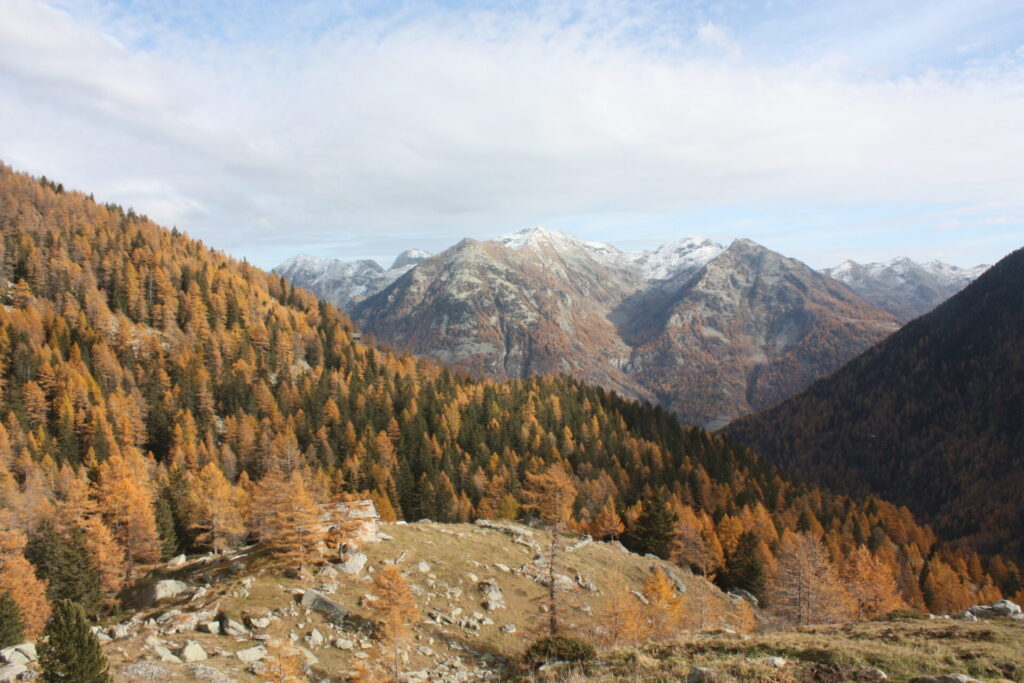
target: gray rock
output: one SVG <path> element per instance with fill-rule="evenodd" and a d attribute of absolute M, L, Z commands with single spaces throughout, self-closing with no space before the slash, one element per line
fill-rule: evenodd
<path fill-rule="evenodd" d="M 181 554 L 177 556 L 168 561 L 167 566 L 170 568 L 177 568 L 183 566 L 187 562 L 187 558 L 185 554 Z"/>
<path fill-rule="evenodd" d="M 784 658 L 776 656 L 767 658 L 766 664 L 774 668 L 781 669 L 785 667 L 787 662 Z"/>
<path fill-rule="evenodd" d="M 169 649 L 161 645 L 156 645 L 153 649 L 160 659 L 160 661 L 170 663 L 181 663 L 181 659 L 173 654 Z"/>
<path fill-rule="evenodd" d="M 18 680 L 20 676 L 28 671 L 27 667 L 23 664 L 19 663 L 10 663 L 0 668 L 0 683 L 12 683 Z"/>
<path fill-rule="evenodd" d="M 207 654 L 200 644 L 189 639 L 178 653 L 178 657 L 185 662 L 192 662 L 206 660 Z"/>
<path fill-rule="evenodd" d="M 322 647 L 326 641 L 323 635 L 319 630 L 314 628 L 305 638 L 306 642 L 312 647 Z"/>
<path fill-rule="evenodd" d="M 340 638 L 333 641 L 333 646 L 339 649 L 348 650 L 355 648 L 355 643 L 350 639 L 344 638 Z"/>
<path fill-rule="evenodd" d="M 978 680 L 963 674 L 947 674 L 945 675 L 927 676 L 910 679 L 907 683 L 981 683 Z"/>
<path fill-rule="evenodd" d="M 217 635 L 221 633 L 221 626 L 219 621 L 209 621 L 197 624 L 196 629 L 197 631 Z"/>
<path fill-rule="evenodd" d="M 499 629 L 504 633 L 509 634 L 516 633 L 517 629 L 516 625 L 513 623 L 509 623 L 504 625 Z"/>
<path fill-rule="evenodd" d="M 166 579 L 157 582 L 146 587 L 139 595 L 137 602 L 139 607 L 149 607 L 164 599 L 174 597 L 188 590 L 189 588 L 188 584 L 178 580 Z"/>
<path fill-rule="evenodd" d="M 965 621 L 972 622 L 978 622 L 978 617 L 969 611 L 965 611 L 959 618 Z"/>
<path fill-rule="evenodd" d="M 857 680 L 873 683 L 882 683 L 888 680 L 888 675 L 882 670 L 875 667 L 868 667 L 861 670 L 858 674 Z"/>
<path fill-rule="evenodd" d="M 310 608 L 323 614 L 330 620 L 336 623 L 341 623 L 348 615 L 348 611 L 338 603 L 328 598 L 322 594 L 312 589 L 307 589 L 303 594 L 301 602 L 302 606 Z"/>
<path fill-rule="evenodd" d="M 750 604 L 755 607 L 759 607 L 759 599 L 751 593 L 743 589 L 734 589 L 729 592 L 729 596 L 747 601 Z"/>
<path fill-rule="evenodd" d="M 996 602 L 991 605 L 991 609 L 1001 616 L 1010 616 L 1022 613 L 1021 607 L 1018 605 L 1008 600 L 1003 599 Z"/>
<path fill-rule="evenodd" d="M 424 561 L 419 561 L 414 567 L 421 573 L 426 573 L 430 572 L 431 568 L 429 564 Z"/>
<path fill-rule="evenodd" d="M 31 661 L 36 661 L 37 657 L 37 653 L 35 644 L 31 642 L 25 642 L 17 645 L 13 646 L 15 650 Z"/>
<path fill-rule="evenodd" d="M 235 654 L 236 658 L 245 663 L 253 663 L 261 660 L 269 653 L 263 645 L 257 646 L 237 651 Z"/>
<path fill-rule="evenodd" d="M 128 680 L 136 681 L 141 680 L 167 681 L 171 679 L 171 675 L 167 668 L 158 663 L 150 661 L 140 661 L 128 665 L 123 671 Z"/>
<path fill-rule="evenodd" d="M 270 626 L 272 619 L 269 617 L 258 617 L 250 619 L 250 623 L 253 628 L 260 629 L 264 629 Z"/>
<path fill-rule="evenodd" d="M 419 654 L 429 657 L 434 654 L 433 649 L 428 646 L 420 646 L 417 650 Z"/>
<path fill-rule="evenodd" d="M 357 574 L 364 568 L 367 562 L 367 556 L 360 552 L 351 552 L 344 555 L 341 562 L 334 566 L 339 572 L 350 575 Z"/>
<path fill-rule="evenodd" d="M 234 636 L 243 636 L 248 635 L 248 630 L 240 623 L 234 620 L 229 619 L 224 623 L 222 625 L 222 630 L 225 635 Z"/>

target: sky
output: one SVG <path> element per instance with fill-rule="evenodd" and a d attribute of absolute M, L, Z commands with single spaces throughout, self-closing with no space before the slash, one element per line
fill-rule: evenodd
<path fill-rule="evenodd" d="M 298 253 L 388 263 L 404 248 L 440 251 L 466 236 L 484 240 L 537 224 L 634 251 L 693 234 L 726 242 L 744 236 L 816 267 L 905 256 L 966 266 L 993 262 L 1024 243 L 1024 4 L 1017 0 L 703 1 L 400 2 L 395 0 L 235 1 L 0 0 L 0 161 L 145 214 L 267 269 Z"/>

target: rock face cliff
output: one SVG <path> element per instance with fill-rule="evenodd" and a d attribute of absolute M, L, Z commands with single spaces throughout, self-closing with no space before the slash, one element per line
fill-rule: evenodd
<path fill-rule="evenodd" d="M 786 258 L 747 240 L 738 240 L 727 248 L 710 241 L 690 238 L 667 244 L 657 250 L 628 254 L 606 244 L 583 241 L 558 232 L 532 228 L 489 243 L 466 240 L 422 262 L 384 288 L 353 303 L 349 312 L 361 327 L 386 342 L 473 371 L 511 377 L 556 373 L 573 375 L 633 397 L 659 402 L 675 411 L 684 422 L 715 427 L 790 396 L 899 327 L 894 317 L 865 303 L 843 285 L 797 261 Z"/>

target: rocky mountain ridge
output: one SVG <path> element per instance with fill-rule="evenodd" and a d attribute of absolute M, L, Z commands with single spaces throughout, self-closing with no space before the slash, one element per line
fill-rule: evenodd
<path fill-rule="evenodd" d="M 636 398 L 658 402 L 676 412 L 684 422 L 715 427 L 789 396 L 899 327 L 895 319 L 865 303 L 841 284 L 792 259 L 788 259 L 749 240 L 736 240 L 728 247 L 700 238 L 684 238 L 650 251 L 627 253 L 605 243 L 584 241 L 561 232 L 532 228 L 487 243 L 467 239 L 439 254 L 421 261 L 375 293 L 370 288 L 385 277 L 360 284 L 362 295 L 346 291 L 349 312 L 360 327 L 385 342 L 475 372 L 515 378 L 539 374 L 568 374 Z M 325 290 L 318 282 L 298 276 L 294 267 L 277 272 L 323 296 Z"/>
<path fill-rule="evenodd" d="M 883 263 L 872 263 L 862 264 L 849 260 L 833 268 L 824 269 L 822 272 L 842 282 L 868 302 L 892 314 L 903 323 L 928 312 L 967 286 L 991 266 L 979 265 L 972 268 L 962 268 L 935 260 L 923 263 L 913 261 L 905 256 Z"/>

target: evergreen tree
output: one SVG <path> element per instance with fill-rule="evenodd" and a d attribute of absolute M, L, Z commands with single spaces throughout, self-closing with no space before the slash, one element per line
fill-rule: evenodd
<path fill-rule="evenodd" d="M 642 504 L 643 510 L 631 529 L 625 544 L 636 553 L 651 553 L 665 560 L 669 557 L 677 523 L 677 516 L 670 508 L 667 503 L 652 499 L 645 499 Z"/>
<path fill-rule="evenodd" d="M 727 558 L 727 571 L 721 582 L 726 588 L 739 588 L 747 591 L 760 598 L 764 597 L 765 581 L 765 572 L 758 554 L 759 537 L 752 531 L 742 533 L 734 550 Z"/>
<path fill-rule="evenodd" d="M 4 648 L 24 642 L 25 626 L 21 611 L 13 597 L 10 590 L 4 590 L 0 595 L 0 648 Z"/>
<path fill-rule="evenodd" d="M 108 664 L 95 635 L 91 630 L 81 606 L 69 600 L 58 600 L 53 607 L 53 613 L 43 633 L 45 640 L 38 645 L 38 658 L 42 673 L 41 679 L 46 683 L 108 683 L 112 680 L 108 672 Z"/>
<path fill-rule="evenodd" d="M 24 550 L 25 558 L 34 565 L 37 576 L 48 582 L 47 597 L 51 602 L 61 599 L 71 600 L 81 605 L 87 613 L 97 613 L 102 603 L 102 587 L 101 578 L 94 559 L 88 548 L 86 532 L 81 527 L 73 527 L 61 534 L 51 520 L 44 520 L 33 531 Z"/>
<path fill-rule="evenodd" d="M 154 504 L 158 534 L 160 541 L 161 558 L 167 560 L 174 556 L 178 549 L 178 539 L 175 527 L 175 520 L 172 507 L 165 487 L 156 498 Z"/>

